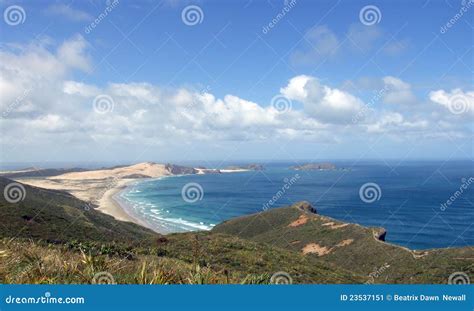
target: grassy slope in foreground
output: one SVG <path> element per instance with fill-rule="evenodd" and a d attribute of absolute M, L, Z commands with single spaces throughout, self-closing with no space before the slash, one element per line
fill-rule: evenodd
<path fill-rule="evenodd" d="M 281 248 L 228 235 L 210 232 L 175 234 L 165 237 L 134 224 L 118 221 L 93 209 L 84 209 L 86 203 L 62 191 L 49 190 L 23 185 L 26 191 L 26 198 L 18 203 L 13 204 L 0 197 L 0 215 L 2 222 L 0 229 L 0 283 L 90 283 L 96 273 L 105 271 L 111 273 L 118 283 L 249 283 L 268 283 L 272 274 L 280 270 L 291 272 L 295 282 L 313 283 L 359 283 L 364 281 L 363 277 L 315 258 L 304 256 Z M 5 178 L 0 178 L 1 190 L 13 181 Z"/>
<path fill-rule="evenodd" d="M 381 241 L 385 232 L 382 228 L 368 228 L 355 224 L 342 223 L 333 219 L 316 214 L 314 209 L 306 202 L 301 202 L 290 207 L 279 208 L 230 220 L 215 227 L 212 231 L 216 233 L 228 234 L 257 242 L 279 247 L 309 257 L 313 257 L 344 269 L 352 271 L 356 274 L 370 276 L 367 281 L 378 283 L 446 283 L 450 274 L 456 272 L 463 272 L 473 276 L 474 270 L 474 247 L 435 249 L 423 251 L 414 251 Z"/>
<path fill-rule="evenodd" d="M 158 235 L 150 230 L 129 222 L 117 221 L 112 217 L 97 211 L 89 204 L 76 198 L 65 191 L 48 190 L 22 184 L 26 193 L 24 200 L 14 204 L 7 202 L 4 196 L 0 196 L 0 218 L 2 222 L 0 228 L 1 237 L 41 239 L 51 242 L 58 243 L 76 240 L 81 241 L 92 241 L 109 242 L 116 241 L 126 243 L 134 241 L 149 241 Z M 14 181 L 0 177 L 0 189 L 3 189 Z"/>

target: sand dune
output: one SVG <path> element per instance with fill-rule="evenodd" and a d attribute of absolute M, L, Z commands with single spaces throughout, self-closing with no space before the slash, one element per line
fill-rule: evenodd
<path fill-rule="evenodd" d="M 167 165 L 148 162 L 144 162 L 129 166 L 106 169 L 88 171 L 82 172 L 78 172 L 68 173 L 56 176 L 49 177 L 48 179 L 57 180 L 86 180 L 97 179 L 120 178 L 120 179 L 129 177 L 138 176 L 144 178 L 155 178 L 170 175 L 172 175 L 166 167 Z"/>

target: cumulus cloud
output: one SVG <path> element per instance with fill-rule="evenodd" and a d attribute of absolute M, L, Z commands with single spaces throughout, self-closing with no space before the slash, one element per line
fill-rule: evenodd
<path fill-rule="evenodd" d="M 454 114 L 462 114 L 470 112 L 473 113 L 474 111 L 474 91 L 465 92 L 460 89 L 455 89 L 450 92 L 443 90 L 439 90 L 430 92 L 429 96 L 431 101 L 444 107 Z"/>
<path fill-rule="evenodd" d="M 56 50 L 49 49 L 49 41 L 39 41 L 23 46 L 17 46 L 13 49 L 4 48 L 0 49 L 0 90 L 2 94 L 0 98 L 0 107 L 3 112 L 3 116 L 11 118 L 39 115 L 52 108 L 58 100 L 64 97 L 63 88 L 63 81 L 75 70 L 90 70 L 91 65 L 87 50 L 87 44 L 81 36 L 77 36 L 60 44 Z M 55 108 L 63 111 L 70 110 L 66 104 Z"/>
<path fill-rule="evenodd" d="M 338 86 L 331 86 L 314 76 L 302 75 L 291 78 L 280 90 L 280 94 L 295 102 L 292 109 L 283 113 L 268 103 L 257 103 L 230 93 L 220 98 L 209 92 L 197 92 L 185 87 L 167 88 L 144 82 L 116 83 L 110 82 L 103 87 L 74 80 L 74 72 L 90 72 L 93 64 L 88 54 L 89 44 L 80 36 L 76 36 L 56 46 L 50 43 L 38 42 L 30 45 L 0 48 L 0 106 L 3 119 L 0 126 L 3 135 L 2 146 L 17 146 L 22 142 L 31 146 L 63 145 L 72 148 L 90 149 L 91 144 L 143 145 L 159 145 L 169 142 L 190 143 L 235 142 L 302 141 L 330 143 L 339 143 L 358 137 L 388 133 L 401 139 L 406 136 L 420 135 L 436 137 L 436 131 L 449 133 L 453 137 L 463 137 L 467 125 L 460 122 L 450 122 L 448 114 L 436 114 L 436 105 L 424 105 L 428 110 L 414 113 L 404 111 L 404 105 L 376 105 L 369 107 L 375 112 L 370 115 L 362 114 L 362 122 L 353 123 L 353 117 L 365 111 L 371 103 Z M 409 83 L 389 76 L 378 80 L 391 88 L 384 98 L 386 102 L 403 103 L 414 100 Z M 457 89 L 450 92 L 440 90 L 430 93 L 430 99 L 440 107 L 448 107 L 451 98 L 457 96 L 467 97 L 468 106 L 472 108 L 473 92 L 464 92 Z M 102 114 L 93 103 L 98 95 L 107 95 L 111 100 L 109 109 Z"/>
<path fill-rule="evenodd" d="M 281 93 L 288 98 L 300 101 L 304 101 L 308 96 L 308 91 L 307 93 L 306 85 L 309 81 L 313 79 L 312 77 L 304 75 L 300 75 L 290 79 L 287 86 L 280 89 Z"/>
<path fill-rule="evenodd" d="M 282 94 L 291 99 L 301 101 L 304 105 L 305 112 L 313 118 L 322 122 L 331 123 L 337 123 L 350 122 L 354 116 L 363 109 L 363 101 L 349 93 L 337 88 L 332 88 L 321 83 L 317 78 L 305 76 L 297 76 L 289 81 L 286 87 L 281 89 Z"/>

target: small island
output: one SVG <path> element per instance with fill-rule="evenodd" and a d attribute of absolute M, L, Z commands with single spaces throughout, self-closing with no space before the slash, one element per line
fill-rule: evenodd
<path fill-rule="evenodd" d="M 264 170 L 264 166 L 261 164 L 257 164 L 253 163 L 251 164 L 246 165 L 242 165 L 236 166 L 238 165 L 230 166 L 223 169 L 226 170 L 247 170 L 251 171 L 251 170 L 255 171 L 259 171 Z"/>
<path fill-rule="evenodd" d="M 336 168 L 336 166 L 334 164 L 330 163 L 306 163 L 308 164 L 299 165 L 290 167 L 290 169 L 295 170 L 307 171 L 322 170 L 335 170 Z"/>

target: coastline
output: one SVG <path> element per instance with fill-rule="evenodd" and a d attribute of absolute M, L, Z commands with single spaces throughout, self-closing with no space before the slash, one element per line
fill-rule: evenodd
<path fill-rule="evenodd" d="M 137 179 L 128 179 L 126 180 L 120 180 L 116 186 L 106 191 L 102 197 L 99 201 L 99 206 L 96 211 L 98 211 L 111 216 L 118 220 L 122 221 L 131 222 L 141 226 L 143 226 L 157 232 L 157 231 L 150 226 L 145 222 L 140 220 L 136 217 L 132 215 L 128 208 L 125 206 L 126 204 L 116 197 L 118 196 L 129 187 L 132 183 L 137 181 Z"/>
<path fill-rule="evenodd" d="M 21 176 L 13 179 L 22 183 L 41 188 L 65 191 L 79 199 L 93 204 L 97 206 L 95 210 L 113 217 L 119 221 L 131 222 L 150 229 L 158 233 L 163 234 L 171 233 L 166 226 L 161 227 L 155 224 L 151 225 L 151 223 L 137 215 L 133 207 L 127 201 L 120 197 L 120 193 L 133 183 L 167 177 L 175 177 L 191 175 L 185 172 L 171 172 L 167 165 L 148 162 L 145 162 L 132 165 L 74 172 L 70 172 L 58 175 L 36 177 L 34 176 Z M 198 169 L 196 175 L 222 173 L 235 173 L 249 171 L 246 169 L 225 169 L 221 171 L 214 169 Z"/>

